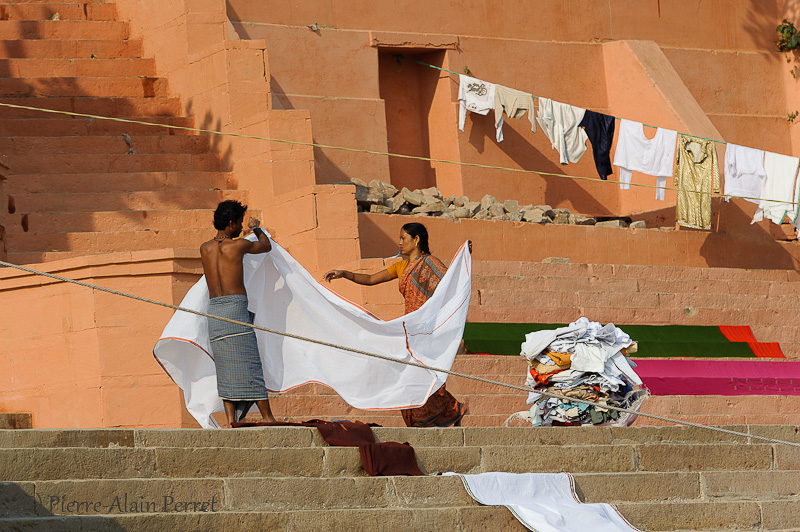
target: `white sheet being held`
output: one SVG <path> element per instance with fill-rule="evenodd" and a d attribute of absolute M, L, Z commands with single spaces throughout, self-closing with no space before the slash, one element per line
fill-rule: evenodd
<path fill-rule="evenodd" d="M 462 245 L 432 297 L 418 310 L 386 322 L 317 282 L 295 259 L 273 241 L 270 253 L 244 256 L 244 275 L 250 310 L 255 314 L 254 325 L 406 361 L 417 361 L 433 367 L 450 370 L 463 335 L 471 289 L 471 257 L 466 245 Z M 445 382 L 447 374 L 436 372 L 256 330 L 266 387 L 270 392 L 283 392 L 309 382 L 319 382 L 332 388 L 352 407 L 368 410 L 413 408 L 420 406 Z M 208 338 L 207 318 L 178 310 L 167 325 L 153 351 L 160 365 L 184 392 L 187 409 L 203 428 L 218 427 L 211 414 L 223 411 L 223 404 L 217 393 L 216 373 Z M 180 307 L 205 312 L 209 305 L 208 290 L 204 276 L 189 290 Z"/>

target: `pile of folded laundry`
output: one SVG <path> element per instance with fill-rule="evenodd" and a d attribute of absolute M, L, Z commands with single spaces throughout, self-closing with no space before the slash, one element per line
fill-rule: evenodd
<path fill-rule="evenodd" d="M 633 369 L 636 365 L 625 356 L 636 351 L 637 345 L 625 332 L 610 323 L 604 326 L 583 317 L 563 328 L 530 332 L 521 346 L 521 355 L 528 361 L 529 369 L 525 385 L 531 389 L 527 402 L 531 406 L 529 412 L 514 414 L 535 426 L 605 425 L 629 426 L 636 418 L 636 413 L 626 413 L 607 408 L 611 406 L 629 409 L 637 412 L 649 394 Z M 561 395 L 565 398 L 548 397 L 543 391 Z M 573 399 L 581 399 L 592 403 L 578 402 Z"/>

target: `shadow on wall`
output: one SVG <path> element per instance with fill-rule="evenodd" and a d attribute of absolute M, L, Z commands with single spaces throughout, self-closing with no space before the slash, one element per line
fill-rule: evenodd
<path fill-rule="evenodd" d="M 509 123 L 503 129 L 504 140 L 498 144 L 494 141 L 496 133 L 493 119 L 489 120 L 482 116 L 470 113 L 471 128 L 469 142 L 479 153 L 484 153 L 486 141 L 494 144 L 521 169 L 532 169 L 553 174 L 566 175 L 568 170 L 574 170 L 575 166 L 562 166 L 544 154 L 515 130 L 515 126 L 530 127 L 527 116 L 513 124 Z M 580 212 L 609 216 L 613 214 L 607 205 L 598 200 L 576 180 L 564 177 L 530 174 L 543 181 L 545 189 L 538 204 L 560 205 L 566 198 L 574 205 L 580 206 Z M 539 127 L 537 135 L 543 135 L 539 140 L 545 138 Z M 592 157 L 590 149 L 585 156 Z M 602 183 L 600 186 L 609 186 Z"/>
<path fill-rule="evenodd" d="M 800 17 L 800 0 L 785 0 L 781 2 L 762 0 L 750 0 L 745 24 L 743 29 L 751 35 L 753 42 L 763 49 L 771 51 L 777 50 L 776 44 L 777 40 L 776 26 L 785 18 L 796 24 L 800 23 L 798 19 L 792 17 Z M 775 55 L 776 59 L 780 56 Z"/>
<path fill-rule="evenodd" d="M 699 252 L 711 267 L 751 268 L 756 269 L 779 269 L 794 270 L 800 268 L 800 263 L 775 236 L 781 229 L 767 220 L 754 224 L 750 223 L 757 206 L 744 200 L 733 200 L 728 203 L 718 197 L 712 199 L 712 224 L 714 232 L 709 233 Z"/>
<path fill-rule="evenodd" d="M 180 173 L 198 170 L 218 172 L 217 158 L 227 169 L 231 162 L 230 148 L 222 153 L 220 136 L 210 135 L 207 142 L 178 130 L 0 107 L 0 119 L 7 119 L 0 134 L 11 155 L 10 176 L 6 183 L 8 217 L 6 221 L 12 241 L 7 251 L 17 254 L 16 262 L 40 263 L 47 252 L 90 253 L 98 249 L 93 239 L 115 241 L 123 251 L 130 239 L 136 240 L 135 249 L 157 249 L 165 246 L 159 232 L 171 228 L 153 225 L 152 211 L 177 211 L 215 208 L 197 195 L 211 190 L 208 184 L 198 185 Z M 175 99 L 166 96 L 165 82 L 143 65 L 140 71 L 120 73 L 120 62 L 141 58 L 131 41 L 121 36 L 95 42 L 76 34 L 78 56 L 52 60 L 53 72 L 45 72 L 37 59 L 47 62 L 50 52 L 38 53 L 32 44 L 48 41 L 49 27 L 59 22 L 45 22 L 57 12 L 52 8 L 42 21 L 17 21 L 20 39 L 3 41 L 0 47 L 0 78 L 0 99 L 5 102 L 43 108 L 109 116 L 164 120 L 183 116 Z M 98 62 L 92 69 L 94 82 L 90 84 L 70 70 L 75 61 Z M 156 205 L 144 205 L 136 192 L 160 192 Z M 220 124 L 207 115 L 200 127 L 216 130 Z M 177 179 L 164 182 L 165 172 L 175 172 Z M 96 193 L 95 204 L 80 197 Z M 109 218 L 102 212 L 113 212 L 113 228 L 109 228 Z M 215 179 L 214 183 L 225 189 L 224 179 Z M 176 166 L 175 160 L 183 161 L 187 167 Z M 47 137 L 45 142 L 38 142 L 36 137 Z M 60 221 L 66 216 L 70 223 Z"/>
<path fill-rule="evenodd" d="M 226 149 L 222 150 L 223 136 L 211 133 L 205 133 L 209 138 L 209 152 L 217 155 L 220 163 L 220 168 L 224 171 L 231 172 L 233 167 L 232 154 L 232 147 L 229 142 Z M 213 115 L 207 111 L 200 124 L 195 123 L 195 128 L 213 131 L 222 131 L 222 126 L 221 120 L 217 118 L 215 123 Z M 186 116 L 194 117 L 193 100 L 190 98 L 186 104 L 185 109 Z"/>

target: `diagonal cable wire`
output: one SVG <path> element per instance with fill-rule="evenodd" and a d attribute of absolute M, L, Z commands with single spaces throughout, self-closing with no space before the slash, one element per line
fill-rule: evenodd
<path fill-rule="evenodd" d="M 67 278 L 53 274 L 9 263 L 1 260 L 0 265 L 61 281 L 131 299 L 163 307 L 258 330 L 311 343 L 387 361 L 403 364 L 467 379 L 529 393 L 531 389 L 521 386 L 505 383 L 450 370 L 436 368 L 415 362 L 401 360 L 387 356 L 338 345 L 327 342 L 255 325 L 178 306 Z M 605 404 L 601 405 L 588 400 L 573 398 L 542 390 L 534 391 L 544 396 L 591 405 L 597 405 L 607 409 L 691 427 L 774 443 L 800 448 L 800 443 L 792 442 L 695 423 L 637 411 Z"/>

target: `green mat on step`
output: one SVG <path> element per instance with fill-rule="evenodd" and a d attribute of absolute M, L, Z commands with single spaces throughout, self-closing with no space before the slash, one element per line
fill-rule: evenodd
<path fill-rule="evenodd" d="M 755 357 L 753 350 L 746 342 L 732 342 L 725 337 L 717 326 L 646 325 L 616 325 L 639 343 L 638 351 L 631 356 L 635 358 L 655 357 L 659 358 L 680 357 L 714 358 Z M 464 334 L 465 346 L 470 353 L 485 353 L 499 355 L 519 356 L 521 343 L 525 341 L 525 334 L 536 331 L 562 327 L 566 324 L 500 323 L 466 323 Z"/>

